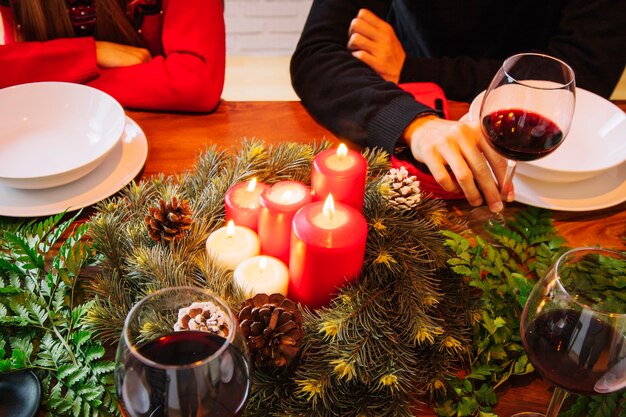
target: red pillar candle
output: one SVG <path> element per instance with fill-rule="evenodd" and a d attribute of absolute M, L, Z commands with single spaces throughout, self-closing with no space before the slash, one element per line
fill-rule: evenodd
<path fill-rule="evenodd" d="M 367 161 L 358 151 L 350 150 L 342 143 L 337 149 L 331 149 L 320 152 L 314 159 L 311 180 L 311 184 L 314 194 L 314 201 L 325 200 L 328 195 L 332 193 L 334 200 L 354 207 L 360 211 L 363 207 L 367 170 Z"/>
<path fill-rule="evenodd" d="M 292 219 L 296 212 L 305 205 L 311 202 L 312 197 L 309 187 L 296 181 L 280 181 L 262 192 L 259 199 L 261 207 L 259 215 L 259 222 L 258 231 L 261 242 L 261 253 L 273 256 L 288 264 L 289 256 Z"/>
<path fill-rule="evenodd" d="M 339 203 L 333 204 L 332 193 L 325 202 L 314 202 L 304 207 L 295 214 L 293 221 L 289 270 L 290 268 L 289 298 L 312 308 L 325 306 L 342 285 L 356 278 L 359 274 L 363 265 L 367 235 L 367 223 L 362 214 L 353 207 Z"/>
<path fill-rule="evenodd" d="M 238 225 L 248 227 L 256 232 L 258 229 L 258 218 L 260 209 L 259 196 L 269 186 L 261 182 L 257 182 L 255 177 L 251 181 L 238 183 L 231 187 L 226 193 L 224 198 L 225 208 L 225 218 L 227 221 L 232 219 Z"/>

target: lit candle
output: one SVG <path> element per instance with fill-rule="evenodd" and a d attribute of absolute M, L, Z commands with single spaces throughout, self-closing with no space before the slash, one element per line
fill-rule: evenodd
<path fill-rule="evenodd" d="M 258 218 L 260 209 L 259 196 L 269 186 L 264 183 L 258 182 L 255 177 L 251 181 L 238 183 L 231 187 L 226 193 L 224 198 L 225 208 L 225 220 L 234 220 L 236 224 L 250 228 L 256 232 L 258 229 Z"/>
<path fill-rule="evenodd" d="M 234 269 L 243 261 L 251 257 L 259 255 L 260 251 L 260 243 L 259 238 L 255 232 L 247 227 L 235 225 L 231 219 L 225 227 L 220 228 L 210 234 L 206 242 L 206 248 L 208 253 L 215 258 L 220 265 L 228 269 Z"/>
<path fill-rule="evenodd" d="M 234 277 L 235 283 L 243 289 L 249 299 L 257 294 L 262 293 L 270 295 L 275 293 L 279 293 L 286 296 L 289 282 L 288 268 L 283 262 L 276 258 L 264 255 L 260 255 L 245 260 L 238 265 L 234 272 Z"/>
<path fill-rule="evenodd" d="M 259 225 L 258 230 L 261 243 L 261 253 L 276 257 L 288 265 L 289 256 L 291 233 L 291 226 L 293 217 L 300 208 L 311 202 L 312 198 L 310 188 L 301 183 L 293 181 L 282 181 L 275 184 L 261 193 L 260 198 L 261 210 L 259 216 Z"/>
<path fill-rule="evenodd" d="M 327 305 L 335 292 L 344 284 L 355 279 L 359 274 L 363 265 L 367 235 L 367 223 L 362 214 L 353 207 L 339 203 L 333 203 L 332 193 L 324 202 L 315 202 L 307 205 L 297 212 L 293 220 L 289 269 L 290 278 L 289 291 L 289 298 L 312 308 L 316 308 Z"/>
<path fill-rule="evenodd" d="M 347 148 L 343 143 L 336 150 L 331 149 L 320 152 L 314 159 L 311 177 L 311 184 L 314 194 L 314 201 L 325 200 L 328 194 L 333 194 L 335 201 L 350 205 L 359 210 L 363 208 L 367 170 L 367 163 L 364 157 L 358 152 Z"/>

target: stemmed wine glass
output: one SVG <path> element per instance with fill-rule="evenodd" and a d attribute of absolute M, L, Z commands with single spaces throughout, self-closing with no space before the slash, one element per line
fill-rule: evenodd
<path fill-rule="evenodd" d="M 541 280 L 534 287 L 525 305 L 521 319 L 521 333 L 523 346 L 531 362 L 541 375 L 556 386 L 545 417 L 556 417 L 563 402 L 569 392 L 586 395 L 596 395 L 614 392 L 626 387 L 626 301 L 623 296 L 623 286 L 626 282 L 626 254 L 599 248 L 577 248 L 564 253 Z M 514 416 L 529 415 L 521 413 Z"/>
<path fill-rule="evenodd" d="M 208 291 L 191 287 L 173 287 L 154 292 L 137 303 L 128 314 L 117 350 L 115 373 L 117 393 L 123 415 L 127 417 L 179 417 L 238 416 L 242 414 L 249 395 L 250 385 L 250 372 L 246 346 L 232 312 L 223 301 Z"/>
<path fill-rule="evenodd" d="M 510 201 L 509 196 L 512 190 L 513 177 L 518 161 L 529 161 L 541 158 L 555 151 L 565 138 L 570 128 L 575 106 L 575 78 L 573 70 L 564 62 L 548 55 L 533 53 L 522 53 L 507 58 L 493 78 L 483 97 L 480 113 L 480 124 L 487 141 L 497 153 L 507 158 L 507 168 L 504 180 L 499 185 L 502 202 Z M 502 214 L 498 213 L 492 220 L 503 222 Z"/>

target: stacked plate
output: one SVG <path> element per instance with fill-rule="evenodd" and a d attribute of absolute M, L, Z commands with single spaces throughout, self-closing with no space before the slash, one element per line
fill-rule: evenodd
<path fill-rule="evenodd" d="M 599 96 L 581 88 L 576 88 L 576 107 L 570 131 L 560 147 L 550 155 L 534 161 L 519 163 L 514 179 L 516 200 L 523 203 L 551 209 L 567 211 L 585 211 L 606 208 L 626 201 L 626 114 L 612 103 Z M 471 103 L 469 113 L 464 119 L 479 120 L 480 107 L 484 93 L 480 93 Z"/>
<path fill-rule="evenodd" d="M 139 172 L 147 155 L 147 143 L 143 134 L 133 121 L 127 118 L 121 105 L 110 96 L 99 90 L 79 84 L 55 82 L 43 82 L 18 85 L 0 90 L 0 125 L 2 129 L 0 136 L 0 215 L 23 217 L 55 214 L 67 210 L 74 210 L 94 203 L 112 194 L 128 183 Z M 144 140 L 135 140 L 139 135 Z"/>

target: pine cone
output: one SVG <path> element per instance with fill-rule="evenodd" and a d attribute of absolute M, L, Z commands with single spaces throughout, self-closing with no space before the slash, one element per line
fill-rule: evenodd
<path fill-rule="evenodd" d="M 178 320 L 174 327 L 174 331 L 182 331 L 189 330 L 210 332 L 224 337 L 228 337 L 230 323 L 227 317 L 222 310 L 211 302 L 194 302 L 188 307 L 179 309 Z"/>
<path fill-rule="evenodd" d="M 304 334 L 303 325 L 303 317 L 296 304 L 279 294 L 273 294 L 269 296 L 265 294 L 258 294 L 251 299 L 247 299 L 238 315 L 241 329 L 243 334 L 246 339 L 249 351 L 254 364 L 259 368 L 266 367 L 281 367 L 289 364 L 297 354 Z"/>
<path fill-rule="evenodd" d="M 149 214 L 145 219 L 149 236 L 154 240 L 158 242 L 163 240 L 169 242 L 177 239 L 183 236 L 190 227 L 192 221 L 191 217 L 192 213 L 187 200 L 183 200 L 180 204 L 177 198 L 173 197 L 171 202 L 167 204 L 164 200 L 160 200 L 159 208 L 153 207 L 149 209 Z"/>
<path fill-rule="evenodd" d="M 415 208 L 421 200 L 421 191 L 418 185 L 420 185 L 415 176 L 409 176 L 406 168 L 400 166 L 399 170 L 393 167 L 385 177 L 389 187 L 383 195 L 388 200 L 391 205 L 400 210 L 410 210 Z"/>

